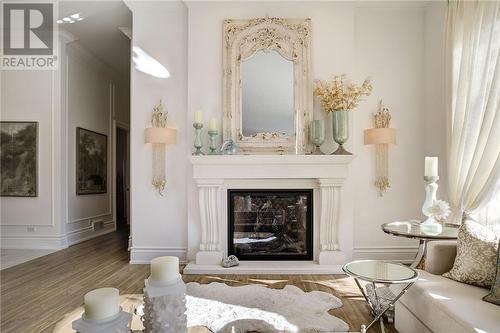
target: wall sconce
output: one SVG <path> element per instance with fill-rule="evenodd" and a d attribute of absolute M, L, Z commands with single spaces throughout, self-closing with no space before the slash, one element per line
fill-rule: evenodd
<path fill-rule="evenodd" d="M 365 145 L 370 144 L 376 145 L 376 179 L 374 184 L 378 188 L 380 197 L 385 193 L 390 186 L 388 172 L 388 144 L 396 144 L 396 130 L 393 128 L 389 128 L 389 123 L 391 119 L 391 116 L 388 108 L 383 106 L 382 101 L 380 101 L 379 110 L 374 115 L 374 122 L 375 128 L 364 130 L 364 141 Z"/>
<path fill-rule="evenodd" d="M 160 195 L 162 195 L 166 185 L 166 172 L 165 153 L 166 145 L 172 145 L 176 143 L 176 139 L 177 129 L 171 127 L 167 127 L 167 121 L 168 111 L 164 113 L 162 103 L 160 99 L 160 104 L 153 108 L 152 122 L 152 127 L 145 129 L 145 143 L 151 143 L 153 150 L 153 159 L 152 163 L 153 175 L 152 185 L 157 189 Z"/>

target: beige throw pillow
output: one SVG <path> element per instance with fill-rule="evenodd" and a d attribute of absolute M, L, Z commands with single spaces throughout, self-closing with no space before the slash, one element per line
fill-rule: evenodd
<path fill-rule="evenodd" d="M 482 287 L 491 287 L 495 279 L 496 267 L 496 259 L 498 247 L 498 241 L 494 232 L 476 222 L 469 220 L 464 221 L 459 230 L 457 245 L 457 255 L 453 266 L 451 270 L 442 276 L 461 282 Z"/>

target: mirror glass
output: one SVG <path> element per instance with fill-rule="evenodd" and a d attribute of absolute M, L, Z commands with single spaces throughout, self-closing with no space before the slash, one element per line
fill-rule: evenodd
<path fill-rule="evenodd" d="M 294 80 L 293 71 L 293 62 L 288 60 L 283 57 L 276 51 L 258 51 L 251 57 L 241 63 L 242 119 L 241 127 L 243 136 L 251 136 L 258 133 L 283 133 L 287 135 L 294 135 L 294 107 L 293 84 Z"/>

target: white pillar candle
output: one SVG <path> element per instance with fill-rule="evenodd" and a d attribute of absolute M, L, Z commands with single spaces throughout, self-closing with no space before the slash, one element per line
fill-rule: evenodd
<path fill-rule="evenodd" d="M 212 118 L 209 120 L 208 129 L 210 131 L 217 131 L 217 120 L 216 118 Z"/>
<path fill-rule="evenodd" d="M 159 257 L 151 260 L 151 280 L 156 283 L 161 284 L 166 284 L 171 283 L 175 281 L 179 278 L 179 261 L 177 257 L 169 256 L 165 256 L 163 257 Z"/>
<path fill-rule="evenodd" d="M 203 115 L 202 110 L 197 110 L 194 115 L 194 123 L 203 123 Z"/>
<path fill-rule="evenodd" d="M 425 157 L 425 177 L 438 177 L 438 157 Z"/>
<path fill-rule="evenodd" d="M 120 304 L 119 293 L 118 289 L 114 288 L 102 288 L 93 290 L 85 294 L 84 298 L 85 318 L 91 320 L 99 320 L 109 318 L 114 316 L 120 312 Z"/>

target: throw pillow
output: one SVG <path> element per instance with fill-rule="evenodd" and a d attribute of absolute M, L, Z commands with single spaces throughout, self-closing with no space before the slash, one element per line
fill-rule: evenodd
<path fill-rule="evenodd" d="M 486 227 L 476 222 L 469 220 L 465 220 L 462 224 L 458 232 L 457 249 L 457 254 L 452 269 L 442 276 L 461 282 L 482 287 L 491 287 L 495 279 L 498 242 L 495 233 Z"/>
<path fill-rule="evenodd" d="M 482 299 L 486 301 L 495 304 L 500 305 L 500 241 L 499 243 L 499 247 L 497 256 L 496 277 L 496 278 L 492 286 L 490 293 Z"/>

